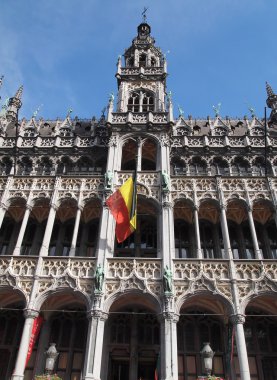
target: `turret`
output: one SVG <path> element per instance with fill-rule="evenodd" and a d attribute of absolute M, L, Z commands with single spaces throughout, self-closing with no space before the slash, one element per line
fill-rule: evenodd
<path fill-rule="evenodd" d="M 22 104 L 21 100 L 23 91 L 23 86 L 20 86 L 16 93 L 14 97 L 10 98 L 8 104 L 6 116 L 8 121 L 16 121 L 18 118 L 18 114 L 20 107 L 21 109 Z"/>
<path fill-rule="evenodd" d="M 266 88 L 268 99 L 267 97 L 266 103 L 267 101 L 267 106 L 272 109 L 272 110 L 270 115 L 269 124 L 276 124 L 277 126 L 277 96 L 272 89 L 270 85 L 266 82 Z"/>
<path fill-rule="evenodd" d="M 134 113 L 157 112 L 165 112 L 165 105 L 166 73 L 165 57 L 160 48 L 155 46 L 155 40 L 151 35 L 151 27 L 145 20 L 137 27 L 137 36 L 133 39 L 132 44 L 129 48 L 125 50 L 124 57 L 125 67 L 119 58 L 116 75 L 118 82 L 118 93 L 117 112 L 130 112 Z"/>

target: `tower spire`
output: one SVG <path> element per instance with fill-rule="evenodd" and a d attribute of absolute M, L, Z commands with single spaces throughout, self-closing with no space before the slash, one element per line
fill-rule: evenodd
<path fill-rule="evenodd" d="M 275 94 L 270 85 L 266 81 L 266 85 L 267 97 L 268 95 L 266 102 L 268 107 L 272 109 L 269 120 L 269 125 L 277 125 L 277 94 Z"/>
<path fill-rule="evenodd" d="M 149 8 L 150 7 L 144 7 L 144 9 L 142 13 L 143 21 L 143 23 L 147 23 L 147 17 L 146 13 Z"/>
<path fill-rule="evenodd" d="M 271 86 L 270 86 L 268 82 L 266 82 L 266 89 L 268 97 L 274 96 L 275 95 L 273 91 Z"/>
<path fill-rule="evenodd" d="M 23 89 L 23 85 L 21 85 L 17 91 L 14 97 L 10 98 L 9 101 L 7 111 L 7 119 L 10 121 L 15 121 L 18 117 L 18 112 L 22 105 L 21 99 L 22 97 Z"/>

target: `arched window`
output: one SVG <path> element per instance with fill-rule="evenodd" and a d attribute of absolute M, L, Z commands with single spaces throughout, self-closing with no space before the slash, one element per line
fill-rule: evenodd
<path fill-rule="evenodd" d="M 91 159 L 87 157 L 81 157 L 77 162 L 75 167 L 75 171 L 77 171 L 81 174 L 88 174 L 93 171 L 93 165 Z"/>
<path fill-rule="evenodd" d="M 249 161 L 247 161 L 241 157 L 236 157 L 233 162 L 231 167 L 232 173 L 232 175 L 245 176 L 249 175 L 250 173 L 250 166 L 248 162 Z"/>
<path fill-rule="evenodd" d="M 4 157 L 1 162 L 0 167 L 1 172 L 0 174 L 3 175 L 9 175 L 11 171 L 12 167 L 12 162 L 10 158 L 6 157 Z"/>
<path fill-rule="evenodd" d="M 141 169 L 144 170 L 156 170 L 156 165 L 157 149 L 156 144 L 153 140 L 148 139 L 144 141 L 143 140 L 142 148 L 142 152 Z"/>
<path fill-rule="evenodd" d="M 47 157 L 43 157 L 40 162 L 39 166 L 38 167 L 37 174 L 40 175 L 50 175 L 52 171 L 52 164 L 51 160 Z"/>
<path fill-rule="evenodd" d="M 174 224 L 175 246 L 175 257 L 178 258 L 192 258 L 193 256 L 193 245 L 194 241 L 193 237 L 194 237 L 193 225 L 190 224 L 184 221 L 179 219 L 180 220 L 175 220 Z"/>
<path fill-rule="evenodd" d="M 111 314 L 106 325 L 108 330 L 109 338 L 108 342 L 109 356 L 108 379 L 115 379 L 126 380 L 130 379 L 129 373 L 130 367 L 133 363 L 130 353 L 134 352 L 139 354 L 137 357 L 137 365 L 132 368 L 132 372 L 136 371 L 135 376 L 136 379 L 153 379 L 155 376 L 155 371 L 160 342 L 160 328 L 156 316 L 144 309 L 129 307 L 116 312 L 116 314 Z"/>
<path fill-rule="evenodd" d="M 262 378 L 264 379 L 275 380 L 277 377 L 277 365 L 276 367 L 277 359 L 277 329 L 276 318 L 264 317 L 264 312 L 258 313 L 253 310 L 248 310 L 246 316 L 246 321 L 244 325 L 244 331 L 247 349 L 249 366 L 250 368 L 251 380 L 258 380 Z M 235 350 L 235 359 L 234 357 L 236 372 L 236 374 L 239 378 L 239 368 L 236 348 Z"/>
<path fill-rule="evenodd" d="M 151 59 L 151 66 L 154 67 L 156 66 L 156 60 L 153 56 Z"/>
<path fill-rule="evenodd" d="M 50 338 L 48 343 L 55 342 L 59 353 L 59 357 L 55 366 L 55 371 L 61 378 L 80 380 L 84 361 L 87 331 L 88 326 L 87 325 L 86 313 L 81 311 L 69 312 L 69 311 L 54 316 L 51 321 Z"/>
<path fill-rule="evenodd" d="M 223 250 L 222 244 L 221 244 L 220 227 L 218 224 L 214 224 L 209 222 L 205 220 L 200 220 L 199 226 L 200 230 L 201 250 L 202 248 L 204 258 L 209 259 L 222 258 L 221 255 L 223 253 L 219 253 L 219 249 Z"/>
<path fill-rule="evenodd" d="M 215 157 L 211 165 L 211 175 L 229 175 L 229 167 L 227 162 L 218 157 Z"/>
<path fill-rule="evenodd" d="M 23 328 L 24 322 L 23 310 L 8 310 L 0 312 L 0 379 L 10 379 L 15 366 L 15 362 L 18 351 Z M 16 309 L 16 305 L 8 305 L 12 309 Z M 24 375 L 27 375 L 28 370 L 26 370 Z"/>
<path fill-rule="evenodd" d="M 18 174 L 25 175 L 29 175 L 31 173 L 32 169 L 32 161 L 27 157 L 23 157 L 21 161 L 19 163 L 19 167 Z"/>
<path fill-rule="evenodd" d="M 277 259 L 277 231 L 275 222 L 271 221 L 266 225 L 267 239 L 269 247 L 269 252 L 270 250 L 268 257 L 273 259 Z"/>
<path fill-rule="evenodd" d="M 135 113 L 139 112 L 143 112 L 154 111 L 154 96 L 152 92 L 142 90 L 138 90 L 130 94 L 130 96 L 128 100 L 128 111 L 130 111 Z"/>
<path fill-rule="evenodd" d="M 147 62 L 147 57 L 145 53 L 141 53 L 143 54 L 140 54 L 139 59 L 139 67 L 145 67 Z"/>
<path fill-rule="evenodd" d="M 125 142 L 122 149 L 122 153 L 121 170 L 135 170 L 136 168 L 136 164 L 137 148 L 138 150 L 137 143 L 133 140 L 129 140 Z"/>
<path fill-rule="evenodd" d="M 189 164 L 189 174 L 192 175 L 201 175 L 199 176 L 205 175 L 207 170 L 207 166 L 206 162 L 199 157 L 194 157 Z"/>
<path fill-rule="evenodd" d="M 246 222 L 242 224 L 242 234 L 243 238 L 242 243 L 244 247 L 245 257 L 247 259 L 254 259 L 255 257 L 254 253 L 253 242 L 251 233 L 248 222 Z"/>
<path fill-rule="evenodd" d="M 115 242 L 115 257 L 148 257 L 150 258 L 157 257 L 157 222 L 156 217 L 149 215 L 137 215 L 137 227 L 134 233 L 131 234 L 124 242 L 120 243 Z"/>
<path fill-rule="evenodd" d="M 32 254 L 31 249 L 32 251 L 32 246 L 35 236 L 36 236 L 37 224 L 34 220 L 30 220 L 26 228 L 23 241 L 21 246 L 20 253 L 22 255 L 30 255 Z"/>
<path fill-rule="evenodd" d="M 58 170 L 57 168 L 58 174 L 71 174 L 71 173 L 73 169 L 73 164 L 71 160 L 67 157 L 62 157 L 58 165 Z"/>
<path fill-rule="evenodd" d="M 215 356 L 213 360 L 213 371 L 217 376 L 224 377 L 224 354 L 225 350 L 224 343 L 224 329 L 223 325 L 216 317 L 210 316 L 203 317 L 202 315 L 188 315 L 182 316 L 182 312 L 177 327 L 178 364 L 179 380 L 185 380 L 196 379 L 198 374 L 202 373 L 200 353 L 203 347 L 203 342 L 210 342 L 211 347 L 215 352 Z M 195 312 L 195 314 L 205 314 L 201 312 Z"/>
<path fill-rule="evenodd" d="M 10 242 L 11 237 L 14 231 L 14 228 L 16 228 L 16 225 L 13 219 L 6 217 L 8 218 L 4 218 L 4 220 L 0 230 L 0 255 L 5 255 L 9 254 L 9 250 Z"/>
<path fill-rule="evenodd" d="M 182 175 L 186 174 L 187 171 L 186 164 L 183 160 L 178 157 L 173 157 L 171 161 L 171 175 Z"/>

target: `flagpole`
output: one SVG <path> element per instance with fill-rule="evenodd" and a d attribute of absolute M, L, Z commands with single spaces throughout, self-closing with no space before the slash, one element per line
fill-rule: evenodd
<path fill-rule="evenodd" d="M 265 134 L 264 146 L 265 150 L 264 154 L 265 158 L 265 176 L 267 176 L 267 111 L 265 106 L 264 108 L 264 114 L 265 128 L 265 132 L 264 136 Z"/>

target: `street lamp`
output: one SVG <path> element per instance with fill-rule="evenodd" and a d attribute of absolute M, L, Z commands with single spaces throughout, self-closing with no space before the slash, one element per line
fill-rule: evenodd
<path fill-rule="evenodd" d="M 59 354 L 56 349 L 56 344 L 54 343 L 50 343 L 50 345 L 47 351 L 45 352 L 46 356 L 46 363 L 45 370 L 46 374 L 47 374 L 51 375 L 54 369 L 55 363 L 57 358 Z"/>
<path fill-rule="evenodd" d="M 210 346 L 210 343 L 206 342 L 205 341 L 202 351 L 200 351 L 202 364 L 202 367 L 204 371 L 205 375 L 209 376 L 210 375 L 211 375 L 213 365 L 213 361 L 214 353 Z"/>

